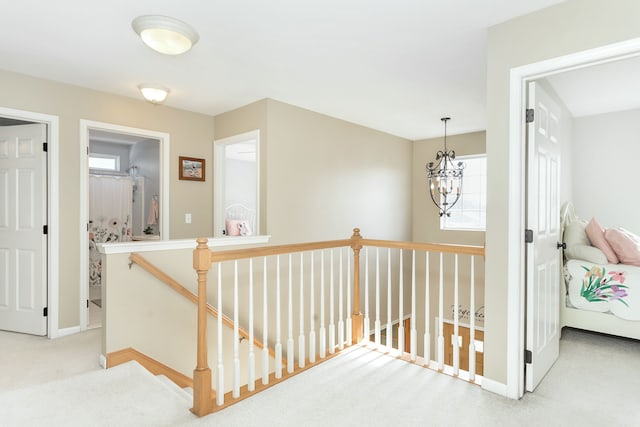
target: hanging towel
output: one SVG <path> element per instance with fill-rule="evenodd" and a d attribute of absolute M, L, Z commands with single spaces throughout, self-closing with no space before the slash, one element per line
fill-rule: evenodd
<path fill-rule="evenodd" d="M 151 205 L 150 207 L 148 219 L 147 221 L 148 225 L 156 225 L 158 221 L 159 217 L 159 210 L 158 201 L 154 196 L 151 201 Z"/>

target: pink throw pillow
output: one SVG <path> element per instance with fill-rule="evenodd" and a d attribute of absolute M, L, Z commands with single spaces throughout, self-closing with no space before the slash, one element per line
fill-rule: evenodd
<path fill-rule="evenodd" d="M 239 224 L 242 221 L 238 220 L 234 220 L 228 219 L 226 221 L 226 235 L 229 236 L 241 236 Z"/>
<path fill-rule="evenodd" d="M 640 237 L 624 229 L 607 229 L 604 233 L 606 239 L 616 253 L 621 263 L 630 265 L 640 266 Z"/>
<path fill-rule="evenodd" d="M 592 218 L 585 228 L 588 237 L 593 246 L 594 246 L 601 250 L 605 255 L 609 263 L 618 265 L 619 261 L 615 251 L 611 247 L 607 241 L 604 234 L 604 230 L 602 226 L 593 218 Z"/>

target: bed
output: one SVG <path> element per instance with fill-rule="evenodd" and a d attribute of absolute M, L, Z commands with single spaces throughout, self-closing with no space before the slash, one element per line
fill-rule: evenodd
<path fill-rule="evenodd" d="M 565 285 L 561 298 L 560 311 L 560 325 L 625 337 L 640 339 L 640 267 L 632 265 L 608 263 L 606 259 L 599 259 L 589 247 L 581 247 L 582 252 L 570 247 L 570 236 L 573 222 L 581 220 L 575 215 L 573 207 L 569 202 L 562 207 L 561 216 L 563 232 L 563 240 L 567 245 L 563 270 Z"/>

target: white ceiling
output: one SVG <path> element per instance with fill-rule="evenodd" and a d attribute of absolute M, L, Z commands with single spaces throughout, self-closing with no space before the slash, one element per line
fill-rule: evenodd
<path fill-rule="evenodd" d="M 605 63 L 550 76 L 547 79 L 557 94 L 562 100 L 567 108 L 574 117 L 580 117 L 636 109 L 640 109 L 640 57 L 632 58 Z"/>
<path fill-rule="evenodd" d="M 454 134 L 486 129 L 485 78 L 488 27 L 557 3 L 562 0 L 439 0 L 246 0 L 242 1 L 198 0 L 63 0 L 59 1 L 21 0 L 4 4 L 0 17 L 0 68 L 135 98 L 141 98 L 136 86 L 143 82 L 157 82 L 172 89 L 166 105 L 210 115 L 216 115 L 264 98 L 271 98 L 413 140 L 442 135 L 441 116 L 452 116 L 447 132 Z M 131 29 L 131 20 L 145 14 L 167 15 L 189 23 L 200 33 L 200 40 L 192 51 L 180 56 L 165 56 L 148 49 Z"/>

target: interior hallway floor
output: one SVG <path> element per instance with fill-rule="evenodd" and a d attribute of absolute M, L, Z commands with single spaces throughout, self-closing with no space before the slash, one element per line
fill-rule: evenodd
<path fill-rule="evenodd" d="M 502 426 L 568 426 L 640 426 L 640 407 L 637 403 L 637 394 L 640 383 L 640 342 L 568 329 L 564 329 L 561 343 L 560 357 L 536 391 L 517 401 L 504 398 L 482 390 L 477 386 L 365 349 L 357 349 L 330 360 L 260 394 L 218 413 L 198 419 L 188 412 L 189 402 L 182 403 L 183 410 L 173 418 L 136 418 L 135 406 L 131 406 L 131 415 L 124 413 L 122 419 L 132 421 L 121 425 L 140 425 L 307 426 Z M 98 370 L 99 330 L 90 331 L 52 341 L 0 331 L 0 399 L 3 392 L 35 383 L 39 375 L 44 383 L 56 377 L 64 378 L 82 371 Z M 28 378 L 21 382 L 13 372 L 21 373 Z M 93 419 L 91 425 L 101 425 L 99 419 Z M 16 352 L 5 350 L 14 347 Z M 6 353 L 14 353 L 10 359 Z"/>

